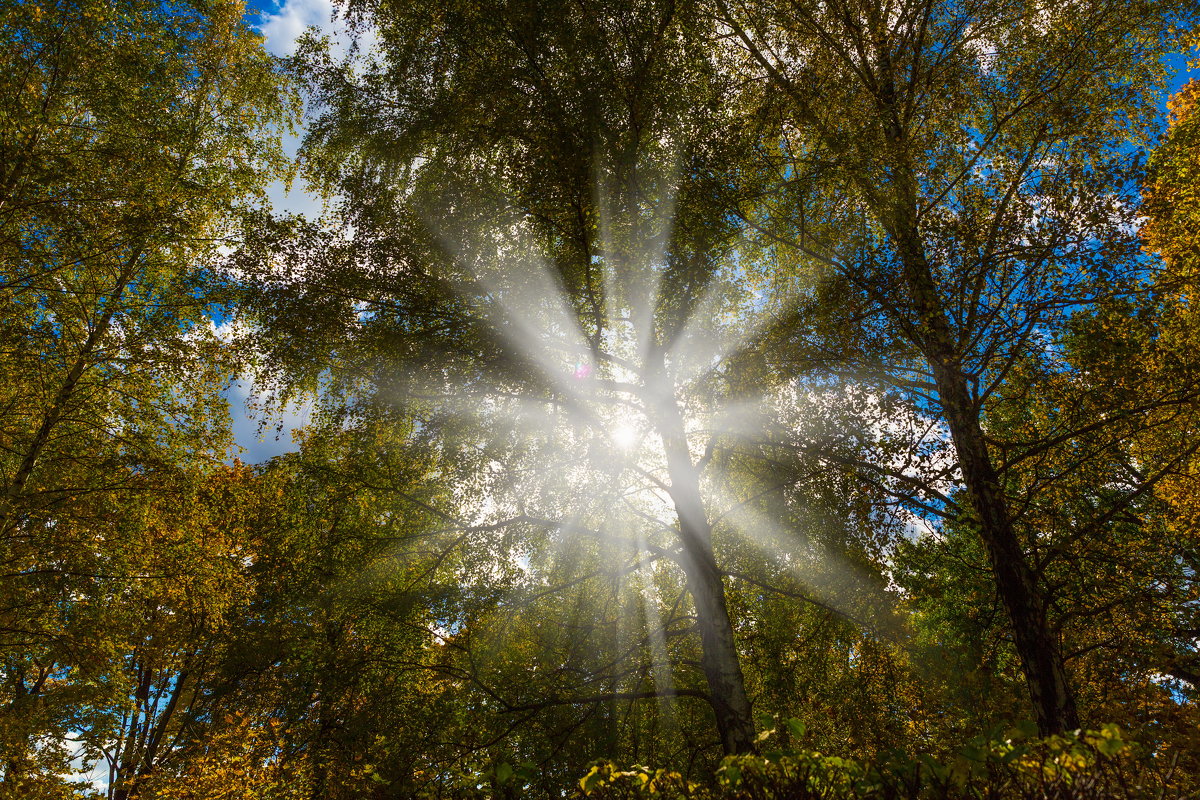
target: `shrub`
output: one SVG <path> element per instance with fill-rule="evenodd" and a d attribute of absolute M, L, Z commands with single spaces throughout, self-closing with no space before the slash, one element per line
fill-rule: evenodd
<path fill-rule="evenodd" d="M 969 744 L 951 758 L 939 760 L 923 754 L 915 757 L 897 752 L 871 763 L 800 749 L 771 749 L 772 730 L 760 736 L 761 754 L 726 757 L 716 774 L 716 784 L 701 784 L 686 780 L 679 772 L 636 766 L 623 769 L 610 762 L 596 762 L 579 782 L 578 794 L 592 800 L 634 800 L 638 798 L 704 800 L 1011 800 L 1164 800 L 1184 797 L 1186 789 L 1173 785 L 1173 770 L 1160 771 L 1155 757 L 1124 738 L 1116 725 L 1106 725 L 1098 729 L 1036 739 L 1024 727 Z M 795 720 L 788 721 L 794 741 L 803 735 L 803 726 Z"/>

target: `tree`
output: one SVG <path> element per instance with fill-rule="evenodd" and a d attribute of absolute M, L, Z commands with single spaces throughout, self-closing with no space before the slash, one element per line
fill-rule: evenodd
<path fill-rule="evenodd" d="M 228 298 L 227 283 L 212 269 L 214 256 L 235 232 L 237 217 L 283 167 L 276 128 L 289 114 L 274 65 L 243 22 L 240 2 L 168 5 L 146 2 L 14 3 L 0 10 L 6 66 L 0 88 L 0 369 L 7 379 L 0 391 L 0 584 L 5 725 L 4 780 L 7 789 L 34 778 L 25 767 L 40 747 L 57 750 L 63 737 L 79 728 L 89 668 L 108 661 L 107 647 L 128 631 L 78 627 L 100 599 L 140 581 L 144 564 L 124 557 L 145 529 L 131 522 L 219 465 L 230 445 L 228 411 L 218 393 L 238 359 L 217 337 L 211 317 Z"/>
<path fill-rule="evenodd" d="M 1195 23 L 1188 4 L 1065 4 L 1048 11 L 1031 5 L 849 2 L 811 6 L 728 2 L 716 7 L 737 46 L 738 69 L 750 79 L 769 81 L 779 113 L 778 143 L 766 158 L 785 179 L 776 200 L 754 212 L 753 225 L 845 280 L 870 331 L 904 344 L 906 352 L 889 364 L 864 363 L 862 368 L 909 394 L 943 422 L 954 447 L 964 500 L 983 542 L 998 595 L 1005 608 L 1039 725 L 1047 733 L 1076 728 L 1080 721 L 1043 583 L 1029 554 L 1038 534 L 1021 524 L 1006 480 L 1006 467 L 1038 451 L 1044 442 L 1004 442 L 1006 432 L 989 424 L 989 415 L 1005 402 L 1009 374 L 1021 361 L 1041 358 L 1050 368 L 1067 318 L 1103 298 L 1136 291 L 1144 273 L 1130 232 L 1138 161 L 1125 142 L 1145 142 L 1151 128 L 1163 54 L 1174 46 L 1172 31 Z"/>
<path fill-rule="evenodd" d="M 724 752 L 746 752 L 754 747 L 755 729 L 727 599 L 725 552 L 732 522 L 714 528 L 724 509 L 752 503 L 755 493 L 802 496 L 813 469 L 782 476 L 736 500 L 719 498 L 718 450 L 740 438 L 717 412 L 738 401 L 736 352 L 756 317 L 770 317 L 771 266 L 736 253 L 738 226 L 714 195 L 728 201 L 745 142 L 736 133 L 737 91 L 695 45 L 705 26 L 695 8 L 669 3 L 601 4 L 582 11 L 568 4 L 454 5 L 441 10 L 393 3 L 352 8 L 380 31 L 384 48 L 355 66 L 337 63 L 313 41 L 296 60 L 317 112 L 305 147 L 314 182 L 340 197 L 339 222 L 354 233 L 342 240 L 288 223 L 272 222 L 238 260 L 263 288 L 256 310 L 267 322 L 270 359 L 286 384 L 321 389 L 350 403 L 336 412 L 354 423 L 392 410 L 448 435 L 441 447 L 479 448 L 471 497 L 487 492 L 487 514 L 463 530 L 503 529 L 549 539 L 579 537 L 599 542 L 630 566 L 667 561 L 687 584 L 681 614 L 695 619 L 703 687 L 658 687 L 558 698 L 555 703 L 584 705 L 614 696 L 703 698 L 711 705 Z M 784 530 L 779 537 L 805 550 L 803 534 Z M 597 485 L 591 496 L 581 492 L 580 479 Z M 450 515 L 471 520 L 474 509 Z M 777 405 L 795 410 L 786 396 Z"/>
<path fill-rule="evenodd" d="M 125 535 L 111 536 L 101 572 L 77 601 L 71 624 L 105 630 L 105 637 L 89 636 L 79 629 L 70 631 L 76 639 L 92 638 L 103 644 L 88 662 L 63 664 L 97 688 L 76 700 L 82 708 L 74 738 L 108 769 L 108 794 L 111 800 L 126 800 L 144 795 L 143 787 L 172 762 L 213 717 L 236 711 L 225 704 L 229 684 L 222 670 L 251 604 L 253 584 L 250 569 L 260 556 L 255 526 L 261 488 L 250 469 L 241 465 L 190 476 L 178 491 L 151 494 L 143 507 L 131 506 L 114 525 Z"/>
<path fill-rule="evenodd" d="M 1160 255 L 1170 270 L 1169 275 L 1175 280 L 1185 280 L 1190 276 L 1200 247 L 1197 243 L 1194 222 L 1200 211 L 1200 200 L 1194 193 L 1196 171 L 1200 166 L 1200 114 L 1196 111 L 1200 101 L 1200 82 L 1193 80 L 1183 86 L 1168 104 L 1171 114 L 1170 126 L 1167 135 L 1154 152 L 1142 202 L 1148 218 L 1140 231 L 1148 248 Z M 1186 282 L 1181 288 L 1191 288 Z"/>
<path fill-rule="evenodd" d="M 1139 360 L 1151 380 L 1165 384 L 1187 384 L 1196 381 L 1190 356 L 1197 336 L 1195 308 L 1197 249 L 1195 226 L 1200 210 L 1193 183 L 1200 160 L 1200 148 L 1197 100 L 1200 95 L 1200 85 L 1194 80 L 1184 85 L 1168 104 L 1172 115 L 1167 133 L 1152 155 L 1143 192 L 1143 207 L 1146 217 L 1141 233 L 1147 249 L 1162 258 L 1163 268 L 1156 278 L 1158 304 L 1155 318 L 1159 331 L 1159 346 Z M 1197 466 L 1192 449 L 1180 448 L 1170 433 L 1152 429 L 1138 433 L 1139 451 L 1165 448 L 1176 452 L 1177 466 L 1156 487 L 1155 497 L 1166 504 L 1168 511 L 1159 515 L 1166 528 L 1161 546 L 1167 571 L 1178 573 L 1162 584 L 1170 589 L 1166 618 L 1157 620 L 1155 655 L 1159 669 L 1190 686 L 1192 692 L 1200 688 L 1200 664 L 1192 638 L 1198 623 L 1192 613 L 1195 593 L 1194 572 L 1197 561 L 1193 532 L 1197 508 L 1196 477 Z M 1181 437 L 1192 439 L 1195 422 L 1191 417 L 1173 425 Z"/>
<path fill-rule="evenodd" d="M 2 85 L 4 170 L 0 193 L 0 242 L 4 248 L 4 360 L 7 372 L 22 379 L 4 387 L 4 496 L 0 520 L 8 544 L 34 526 L 30 514 L 43 514 L 77 492 L 102 490 L 121 464 L 147 471 L 191 452 L 224 455 L 220 406 L 207 401 L 229 366 L 207 320 L 223 296 L 210 262 L 219 244 L 231 234 L 236 211 L 281 169 L 277 138 L 265 133 L 285 115 L 271 63 L 242 21 L 239 3 L 169 9 L 133 2 L 115 5 L 66 2 L 50 6 L 18 4 L 5 9 L 5 48 L 12 61 Z"/>

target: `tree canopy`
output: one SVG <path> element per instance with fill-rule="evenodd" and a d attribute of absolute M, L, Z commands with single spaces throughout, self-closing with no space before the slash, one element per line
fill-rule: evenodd
<path fill-rule="evenodd" d="M 1187 797 L 1200 770 L 1197 546 L 1200 380 L 1195 364 L 1197 85 L 1184 85 L 1163 120 L 1167 56 L 1191 46 L 1199 13 L 1193 3 L 687 0 L 350 1 L 339 9 L 363 46 L 347 50 L 312 32 L 288 60 L 267 57 L 237 0 L 171 4 L 70 2 L 6 8 L 0 103 L 0 363 L 9 379 L 0 390 L 0 797 L 253 798 L 604 796 L 773 797 Z M 258 382 L 279 407 L 304 396 L 318 409 L 291 452 L 251 466 L 235 459 L 224 389 L 238 376 Z M 271 212 L 263 190 L 295 168 L 327 205 L 321 220 Z M 305 143 L 293 168 L 278 143 L 304 99 Z M 81 762 L 107 775 L 89 784 L 71 776 Z"/>

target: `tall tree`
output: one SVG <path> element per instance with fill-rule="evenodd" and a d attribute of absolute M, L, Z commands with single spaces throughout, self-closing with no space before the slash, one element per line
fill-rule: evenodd
<path fill-rule="evenodd" d="M 75 625 L 116 585 L 140 580 L 142 565 L 122 557 L 144 530 L 117 521 L 150 512 L 148 496 L 177 494 L 218 466 L 231 445 L 227 409 L 219 391 L 238 359 L 217 337 L 211 317 L 226 298 L 212 260 L 237 229 L 237 218 L 282 167 L 277 128 L 289 112 L 274 65 L 244 21 L 242 3 L 65 2 L 11 3 L 0 9 L 4 68 L 0 83 L 0 374 L 0 593 L 6 717 L 19 722 L 32 704 L 56 710 L 5 747 L 4 781 L 10 786 L 28 777 L 20 765 L 44 742 L 79 724 L 78 702 L 45 702 L 50 696 L 67 700 L 88 667 L 104 662 L 107 639 Z"/>
<path fill-rule="evenodd" d="M 282 165 L 274 125 L 283 121 L 285 106 L 276 89 L 276 74 L 257 37 L 243 25 L 240 3 L 165 8 L 151 3 L 65 3 L 8 5 L 3 12 L 7 66 L 0 92 L 4 172 L 0 184 L 0 244 L 3 248 L 3 357 L 6 373 L 20 378 L 4 388 L 2 532 L 9 542 L 36 524 L 31 518 L 78 492 L 101 489 L 121 471 L 115 466 L 137 463 L 142 471 L 192 452 L 223 454 L 221 407 L 210 402 L 223 362 L 207 316 L 221 299 L 211 261 L 219 244 L 233 233 L 234 212 L 267 183 Z"/>
<path fill-rule="evenodd" d="M 686 582 L 683 610 L 695 620 L 703 687 L 643 687 L 616 695 L 701 697 L 710 704 L 725 752 L 744 752 L 754 747 L 755 729 L 727 598 L 727 576 L 714 526 L 728 508 L 744 502 L 721 497 L 717 448 L 739 436 L 716 411 L 739 400 L 734 355 L 768 311 L 771 266 L 735 256 L 737 225 L 727 206 L 713 210 L 713 196 L 728 200 L 749 141 L 739 135 L 738 92 L 695 45 L 705 20 L 690 4 L 613 2 L 579 7 L 567 3 L 455 4 L 436 11 L 402 2 L 349 7 L 376 27 L 382 46 L 354 67 L 334 61 L 314 43 L 298 57 L 317 111 L 305 149 L 314 181 L 339 198 L 339 219 L 354 235 L 337 244 L 279 229 L 240 257 L 287 268 L 262 274 L 262 310 L 274 332 L 272 353 L 294 383 L 306 363 L 308 387 L 334 389 L 322 373 L 331 362 L 348 395 L 364 391 L 372 400 L 356 407 L 404 403 L 427 430 L 436 424 L 479 450 L 484 475 L 470 489 L 490 491 L 486 524 L 553 535 L 624 541 L 624 558 L 673 563 Z M 812 472 L 801 469 L 757 493 L 793 491 Z M 476 428 L 449 429 L 455 414 L 474 417 Z M 780 537 L 803 549 L 804 532 L 789 530 Z M 612 695 L 578 694 L 580 706 Z"/>
<path fill-rule="evenodd" d="M 1005 606 L 1039 726 L 1048 733 L 1079 727 L 1079 719 L 1046 590 L 1032 555 L 1038 533 L 1017 523 L 1003 468 L 1037 451 L 1041 443 L 1004 443 L 1004 432 L 989 425 L 986 409 L 1003 401 L 1011 369 L 1025 358 L 1053 360 L 1067 318 L 1104 297 L 1135 291 L 1142 275 L 1132 231 L 1138 161 L 1128 143 L 1145 143 L 1153 128 L 1164 54 L 1175 48 L 1174 30 L 1194 24 L 1194 5 L 1182 3 L 1067 3 L 1048 9 L 1034 4 L 867 1 L 820 4 L 718 2 L 715 8 L 732 35 L 742 74 L 771 83 L 780 122 L 777 146 L 766 155 L 785 179 L 778 199 L 757 211 L 753 224 L 847 280 L 863 319 L 908 350 L 890 363 L 862 367 L 915 396 L 944 422 L 956 454 L 958 478 L 986 551 L 998 596 Z"/>
<path fill-rule="evenodd" d="M 1197 235 L 1200 207 L 1195 188 L 1200 163 L 1200 82 L 1192 79 L 1168 103 L 1171 113 L 1169 130 L 1152 155 L 1143 194 L 1143 207 L 1146 217 L 1141 233 L 1148 249 L 1162 258 L 1164 267 L 1156 280 L 1156 321 L 1161 345 L 1135 362 L 1143 365 L 1150 379 L 1159 383 L 1185 385 L 1196 380 L 1192 356 L 1198 332 L 1195 308 L 1200 247 Z M 1168 532 L 1165 567 L 1181 568 L 1183 574 L 1161 584 L 1171 589 L 1167 623 L 1159 626 L 1157 653 L 1161 670 L 1190 686 L 1192 691 L 1200 690 L 1200 659 L 1193 642 L 1198 624 L 1192 613 L 1195 591 L 1196 544 L 1193 534 L 1198 508 L 1197 463 L 1192 450 L 1179 445 L 1168 432 L 1151 429 L 1139 432 L 1141 448 L 1175 450 L 1179 466 L 1165 477 L 1155 494 L 1171 509 L 1165 517 Z M 1180 436 L 1189 436 L 1195 426 L 1186 421 L 1172 425 Z"/>

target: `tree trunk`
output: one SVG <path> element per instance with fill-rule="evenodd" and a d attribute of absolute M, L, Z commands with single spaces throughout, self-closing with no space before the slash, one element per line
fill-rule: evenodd
<path fill-rule="evenodd" d="M 745 691 L 744 680 L 725 599 L 723 582 L 715 567 L 693 564 L 688 571 L 688 586 L 696 607 L 697 623 L 701 635 L 702 649 L 701 665 L 705 675 L 723 749 L 726 754 L 742 754 L 754 750 L 755 730 L 750 704 Z M 711 550 L 708 555 L 711 564 Z"/>
<path fill-rule="evenodd" d="M 1017 650 L 1041 732 L 1054 733 L 1079 727 L 1078 713 L 1068 684 L 1061 651 L 1050 627 L 1045 603 L 1012 525 L 1005 500 L 979 424 L 979 410 L 960 365 L 958 346 L 925 254 L 917 220 L 918 185 L 909 153 L 910 100 L 917 74 L 895 64 L 885 38 L 875 44 L 866 38 L 866 28 L 857 28 L 860 59 L 875 51 L 875 63 L 862 65 L 863 86 L 875 96 L 876 106 L 868 112 L 878 115 L 885 145 L 880 151 L 855 150 L 855 144 L 839 137 L 814 110 L 809 97 L 786 77 L 787 68 L 768 57 L 730 11 L 722 5 L 724 19 L 769 77 L 792 100 L 798 121 L 811 127 L 833 154 L 849 156 L 847 178 L 858 186 L 867 207 L 876 215 L 894 241 L 903 270 L 901 281 L 880 283 L 877 288 L 884 296 L 907 290 L 912 308 L 896 314 L 905 337 L 920 347 L 931 368 L 971 501 L 979 517 L 980 534 L 989 556 L 997 591 L 1010 618 Z M 874 180 L 864 165 L 882 163 L 889 168 L 876 174 L 884 180 Z M 897 75 L 905 94 L 897 90 Z M 906 315 L 909 310 L 915 312 L 915 321 Z"/>
<path fill-rule="evenodd" d="M 980 533 L 986 547 L 998 593 L 1010 618 L 1016 649 L 1019 655 L 1040 731 L 1045 735 L 1059 733 L 1079 727 L 1078 712 L 1069 686 L 1059 645 L 1050 627 L 1044 602 L 1009 518 L 997 475 L 989 457 L 977 417 L 972 411 L 962 373 L 942 375 L 938 372 L 953 372 L 934 368 L 935 376 L 967 489 L 979 519 Z"/>
<path fill-rule="evenodd" d="M 670 493 L 677 515 L 680 537 L 683 547 L 680 560 L 694 604 L 702 646 L 701 665 L 705 675 L 723 749 L 726 754 L 740 754 L 754 751 L 755 729 L 750 703 L 747 697 L 733 630 L 726 603 L 722 576 L 716 565 L 711 542 L 711 528 L 704 508 L 699 485 L 699 476 L 688 450 L 682 418 L 673 393 L 651 390 L 646 399 L 663 441 L 670 482 Z"/>
<path fill-rule="evenodd" d="M 920 322 L 921 346 L 930 365 L 966 487 L 979 521 L 979 532 L 988 554 L 997 592 L 1009 616 L 1015 644 L 1041 733 L 1047 735 L 1079 728 L 1079 715 L 1067 679 L 1061 651 L 1048 619 L 1046 606 L 1012 524 L 998 477 L 989 455 L 979 420 L 980 411 L 959 362 L 959 355 L 915 226 L 902 224 L 898 241 L 905 281 Z"/>

